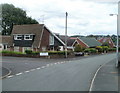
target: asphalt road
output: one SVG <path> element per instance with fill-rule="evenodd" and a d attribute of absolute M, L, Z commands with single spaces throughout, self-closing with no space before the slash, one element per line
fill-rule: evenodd
<path fill-rule="evenodd" d="M 62 64 L 58 64 L 51 66 L 45 67 L 47 68 L 35 70 L 31 72 L 25 73 L 18 75 L 16 75 L 10 78 L 3 79 L 3 83 L 2 81 L 3 87 L 2 85 L 3 91 L 88 91 L 92 80 L 94 75 L 96 71 L 102 64 L 107 63 L 114 59 L 115 59 L 115 54 L 110 54 L 106 55 L 103 55 L 92 57 L 87 58 L 78 60 L 72 60 Z"/>
<path fill-rule="evenodd" d="M 11 75 L 14 75 L 18 73 L 26 71 L 40 67 L 45 66 L 48 64 L 50 64 L 58 62 L 62 62 L 72 60 L 79 60 L 83 58 L 92 57 L 97 55 L 92 55 L 94 56 L 84 56 L 72 58 L 68 58 L 66 59 L 64 58 L 60 59 L 62 58 L 58 59 L 50 59 L 38 58 L 34 58 L 20 57 L 9 57 L 3 56 L 1 62 L 2 60 L 2 67 L 9 69 L 11 71 Z M 3 70 L 5 69 L 3 69 L 2 73 L 5 74 L 7 74 L 3 72 L 7 72 Z"/>

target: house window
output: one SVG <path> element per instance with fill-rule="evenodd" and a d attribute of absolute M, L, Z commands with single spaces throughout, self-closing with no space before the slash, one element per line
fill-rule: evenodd
<path fill-rule="evenodd" d="M 22 40 L 22 35 L 15 35 L 14 38 L 16 40 Z"/>
<path fill-rule="evenodd" d="M 33 35 L 24 35 L 24 40 L 32 40 L 33 39 Z"/>
<path fill-rule="evenodd" d="M 49 40 L 49 45 L 54 45 L 54 36 L 52 35 L 50 35 Z"/>
<path fill-rule="evenodd" d="M 7 45 L 5 45 L 3 46 L 4 50 L 7 50 Z"/>

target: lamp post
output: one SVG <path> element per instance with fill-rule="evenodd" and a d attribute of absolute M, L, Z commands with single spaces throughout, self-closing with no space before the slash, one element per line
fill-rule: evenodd
<path fill-rule="evenodd" d="M 119 62 L 119 14 L 110 14 L 110 16 L 112 16 L 116 15 L 117 17 L 117 37 L 116 50 L 116 67 L 119 67 L 120 63 Z"/>

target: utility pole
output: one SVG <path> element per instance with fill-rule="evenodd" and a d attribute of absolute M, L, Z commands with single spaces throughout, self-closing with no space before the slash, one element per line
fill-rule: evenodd
<path fill-rule="evenodd" d="M 65 25 L 65 58 L 67 58 L 67 21 L 68 13 L 66 12 Z"/>

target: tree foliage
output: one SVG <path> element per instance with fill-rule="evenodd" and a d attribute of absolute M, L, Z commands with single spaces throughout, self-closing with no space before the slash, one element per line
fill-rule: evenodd
<path fill-rule="evenodd" d="M 76 44 L 74 50 L 76 52 L 82 52 L 83 50 L 82 46 L 80 44 Z"/>
<path fill-rule="evenodd" d="M 31 19 L 33 18 L 27 16 L 26 11 L 24 11 L 24 10 L 20 8 L 16 8 L 14 5 L 10 4 L 1 4 L 0 6 L 2 6 L 2 29 L 3 27 L 2 31 L 2 35 L 9 35 L 11 33 L 13 25 L 17 25 L 28 24 L 38 24 L 38 23 L 35 19 Z"/>

